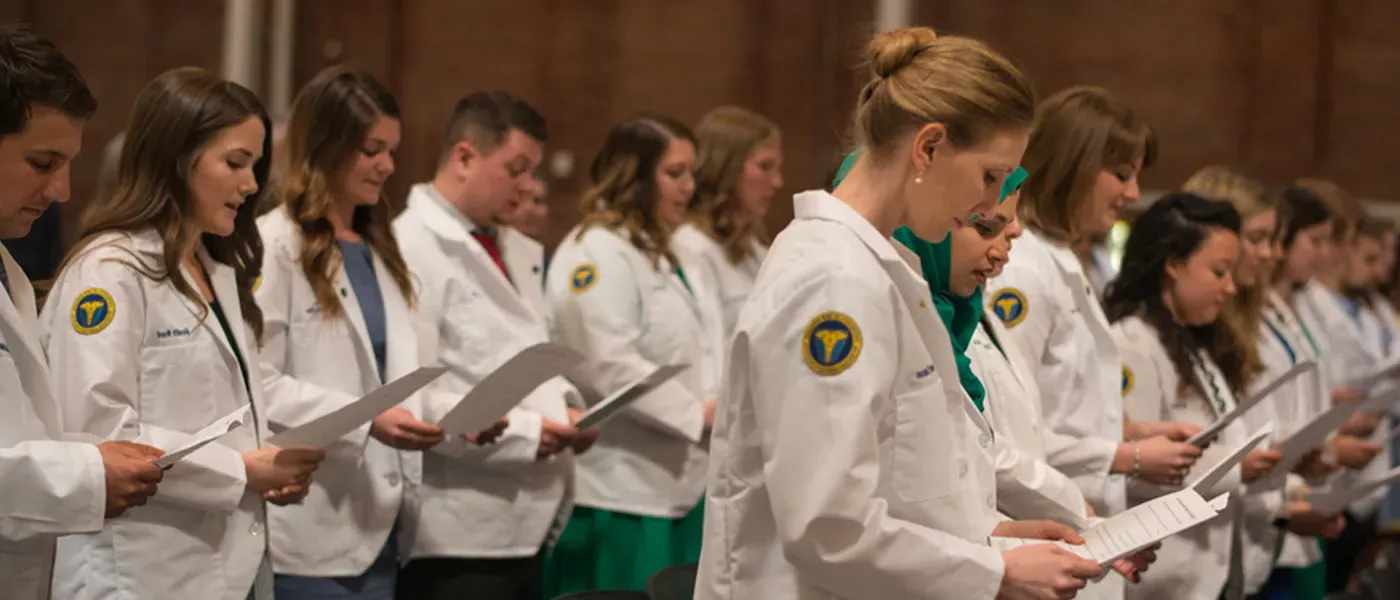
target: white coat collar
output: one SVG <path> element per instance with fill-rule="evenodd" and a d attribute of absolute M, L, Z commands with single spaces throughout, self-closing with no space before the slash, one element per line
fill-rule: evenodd
<path fill-rule="evenodd" d="M 1348 301 L 1339 294 L 1316 281 L 1310 281 L 1301 294 L 1316 312 L 1317 317 L 1322 318 L 1328 337 L 1334 340 L 1339 333 L 1348 342 L 1353 344 L 1369 357 L 1379 360 L 1379 349 L 1369 342 L 1360 324 L 1341 307 L 1340 302 Z"/>
<path fill-rule="evenodd" d="M 410 207 L 423 211 L 423 221 L 426 226 L 445 238 L 464 242 L 473 239 L 471 235 L 478 227 L 475 223 L 447 200 L 432 182 L 425 182 L 413 186 L 410 192 L 409 201 Z"/>
<path fill-rule="evenodd" d="M 991 427 L 984 414 L 975 405 L 962 387 L 949 335 L 932 302 L 927 281 L 922 277 L 921 264 L 917 255 L 879 233 L 871 223 L 844 202 L 827 192 L 818 190 L 799 193 L 794 198 L 794 216 L 799 219 L 825 220 L 841 224 L 853 232 L 881 262 L 920 331 L 920 336 L 938 371 L 944 374 L 941 378 L 945 394 L 962 398 L 965 411 L 984 436 L 991 436 Z"/>

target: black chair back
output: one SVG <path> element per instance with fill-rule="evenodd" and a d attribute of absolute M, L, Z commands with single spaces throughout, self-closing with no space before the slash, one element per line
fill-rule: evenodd
<path fill-rule="evenodd" d="M 693 598 L 698 566 L 694 564 L 684 564 L 666 568 L 653 575 L 647 583 L 647 592 L 652 600 L 689 600 Z"/>

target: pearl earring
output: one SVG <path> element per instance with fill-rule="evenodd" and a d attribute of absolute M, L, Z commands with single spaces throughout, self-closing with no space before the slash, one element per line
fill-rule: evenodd
<path fill-rule="evenodd" d="M 921 175 L 920 177 L 916 177 L 914 180 L 914 183 L 918 184 L 922 184 L 922 180 Z"/>

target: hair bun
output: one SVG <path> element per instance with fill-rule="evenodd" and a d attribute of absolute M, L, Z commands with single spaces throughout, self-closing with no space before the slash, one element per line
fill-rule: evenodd
<path fill-rule="evenodd" d="M 926 27 L 908 27 L 883 32 L 875 36 L 867 46 L 867 55 L 872 71 L 877 78 L 890 78 L 902 68 L 912 63 L 920 54 L 934 45 L 937 40 L 937 34 L 933 29 Z"/>

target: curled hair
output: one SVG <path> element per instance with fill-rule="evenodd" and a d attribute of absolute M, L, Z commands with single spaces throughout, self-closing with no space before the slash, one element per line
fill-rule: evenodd
<path fill-rule="evenodd" d="M 1199 326 L 1186 326 L 1177 322 L 1163 300 L 1169 263 L 1187 260 L 1197 252 L 1212 230 L 1223 230 L 1239 234 L 1240 217 L 1230 204 L 1206 199 L 1193 194 L 1178 192 L 1163 197 L 1152 204 L 1137 220 L 1127 241 L 1118 277 L 1109 284 L 1104 298 L 1105 312 L 1112 323 L 1130 316 L 1139 316 L 1155 329 L 1176 371 L 1182 375 L 1183 386 L 1195 390 L 1203 397 L 1211 397 L 1193 374 L 1197 351 L 1204 349 L 1224 374 L 1230 389 L 1238 393 L 1244 389 L 1242 358 L 1234 344 L 1220 344 L 1220 329 L 1224 327 L 1219 321 Z"/>
<path fill-rule="evenodd" d="M 399 119 L 400 114 L 397 102 L 386 88 L 367 73 L 341 66 L 325 69 L 301 90 L 295 99 L 279 161 L 279 175 L 276 192 L 278 200 L 298 227 L 301 239 L 300 262 L 324 315 L 329 318 L 342 317 L 344 309 L 331 277 L 343 259 L 337 245 L 333 227 L 327 216 L 332 209 L 341 174 L 352 165 L 373 125 L 381 118 Z M 392 232 L 390 207 L 382 196 L 375 204 L 355 207 L 350 226 L 385 264 L 399 291 L 411 307 L 415 301 L 410 273 Z"/>
<path fill-rule="evenodd" d="M 877 155 L 887 154 L 897 140 L 927 124 L 940 122 L 947 130 L 950 142 L 959 147 L 974 145 L 1002 127 L 1028 127 L 1035 116 L 1035 95 L 1027 78 L 1008 60 L 978 40 L 954 36 L 939 36 L 928 27 L 910 27 L 879 33 L 869 42 L 866 51 L 872 77 L 860 93 L 854 117 L 856 141 Z"/>
<path fill-rule="evenodd" d="M 580 209 L 583 215 L 578 234 L 580 238 L 592 226 L 625 229 L 630 243 L 650 259 L 653 267 L 659 269 L 662 257 L 674 265 L 679 264 L 670 247 L 670 227 L 661 222 L 657 213 L 656 171 L 671 143 L 679 139 L 694 144 L 696 139 L 686 126 L 670 118 L 658 115 L 650 115 L 630 119 L 614 126 L 608 133 L 602 147 L 591 164 L 589 174 L 592 185 L 582 196 Z"/>
<path fill-rule="evenodd" d="M 699 229 L 721 244 L 729 261 L 737 265 L 753 253 L 751 240 L 761 235 L 761 222 L 757 219 L 741 220 L 734 217 L 739 209 L 736 193 L 749 157 L 765 144 L 777 141 L 781 132 L 772 121 L 754 112 L 736 106 L 725 106 L 714 110 L 702 117 L 695 130 L 698 144 L 696 170 L 696 193 L 690 205 L 691 218 Z"/>
<path fill-rule="evenodd" d="M 1103 88 L 1081 86 L 1064 90 L 1049 97 L 1040 105 L 1022 164 L 1029 173 L 1023 188 L 1018 214 L 1024 223 L 1050 238 L 1065 243 L 1077 242 L 1085 235 L 1081 230 L 1098 177 L 1103 170 L 1119 164 L 1129 164 L 1141 157 L 1144 169 L 1154 164 L 1158 152 L 1156 135 L 1147 123 L 1128 105 Z"/>

